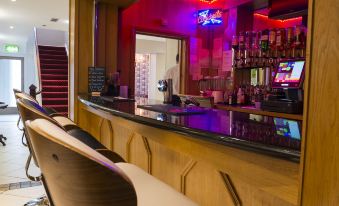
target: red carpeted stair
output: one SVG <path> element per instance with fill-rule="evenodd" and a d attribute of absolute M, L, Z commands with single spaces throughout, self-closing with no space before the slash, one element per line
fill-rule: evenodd
<path fill-rule="evenodd" d="M 39 50 L 40 67 L 41 71 L 42 95 L 42 104 L 43 106 L 55 109 L 58 112 L 66 116 L 68 115 L 68 57 L 66 51 L 64 47 L 38 46 Z"/>

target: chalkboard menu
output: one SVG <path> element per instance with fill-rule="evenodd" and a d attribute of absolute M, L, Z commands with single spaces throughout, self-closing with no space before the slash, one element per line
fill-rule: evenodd
<path fill-rule="evenodd" d="M 95 93 L 99 92 L 99 93 L 104 91 L 105 82 L 105 78 L 106 74 L 105 68 L 99 67 L 89 67 L 88 70 L 88 85 L 89 93 Z"/>

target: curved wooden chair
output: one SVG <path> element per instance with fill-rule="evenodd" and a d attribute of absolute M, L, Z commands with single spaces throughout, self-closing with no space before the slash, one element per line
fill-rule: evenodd
<path fill-rule="evenodd" d="M 196 206 L 192 201 L 172 188 L 153 177 L 134 165 L 126 163 L 114 163 L 99 153 L 68 134 L 59 127 L 44 119 L 39 119 L 26 122 L 26 128 L 29 134 L 39 164 L 45 181 L 49 188 L 50 200 L 55 206 L 126 206 Z"/>
<path fill-rule="evenodd" d="M 18 90 L 13 90 L 16 99 L 26 99 L 34 103 L 38 106 L 39 105 L 42 112 L 46 115 L 52 118 L 57 121 L 60 125 L 65 126 L 63 127 L 70 125 L 75 125 L 75 123 L 70 120 L 70 119 L 64 116 L 60 115 L 54 110 L 50 108 L 44 107 L 39 104 L 37 100 L 32 97 L 28 94 L 25 93 Z"/>
<path fill-rule="evenodd" d="M 60 124 L 57 120 L 48 116 L 40 105 L 27 99 L 17 99 L 17 106 L 20 114 L 24 122 L 28 121 L 26 120 L 44 119 L 54 124 L 85 144 L 93 149 L 98 150 L 114 162 L 124 162 L 123 158 L 117 154 L 109 150 L 96 139 L 91 135 L 87 132 L 78 127 L 74 124 L 70 124 L 64 125 Z M 27 138 L 28 143 L 30 138 Z"/>

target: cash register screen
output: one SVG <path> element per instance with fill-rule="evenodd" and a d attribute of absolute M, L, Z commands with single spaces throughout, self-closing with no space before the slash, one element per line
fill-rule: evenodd
<path fill-rule="evenodd" d="M 305 61 L 287 61 L 283 62 L 280 62 L 274 79 L 272 83 L 272 87 L 277 88 L 299 88 L 301 84 L 304 72 Z"/>
<path fill-rule="evenodd" d="M 276 131 L 277 135 L 286 137 L 299 140 L 301 139 L 301 137 L 299 125 L 297 121 L 289 120 L 281 118 L 274 118 L 274 123 L 276 127 Z"/>

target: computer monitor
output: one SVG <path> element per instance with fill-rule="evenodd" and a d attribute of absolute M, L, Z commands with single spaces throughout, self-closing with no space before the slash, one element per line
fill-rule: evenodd
<path fill-rule="evenodd" d="M 291 139 L 300 140 L 301 140 L 301 135 L 299 123 L 297 121 L 280 118 L 274 118 L 274 122 L 276 129 L 276 134 L 280 136 L 286 137 Z"/>
<path fill-rule="evenodd" d="M 297 88 L 301 87 L 301 86 L 303 79 L 304 74 L 305 60 L 291 60 L 287 61 L 284 61 L 280 62 L 273 80 L 272 85 L 273 88 Z"/>

